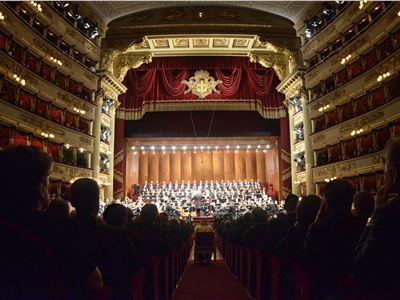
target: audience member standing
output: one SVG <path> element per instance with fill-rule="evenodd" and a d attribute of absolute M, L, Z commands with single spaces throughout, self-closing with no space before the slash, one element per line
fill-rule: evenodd
<path fill-rule="evenodd" d="M 400 164 L 400 139 L 391 139 L 386 143 L 384 151 L 384 172 L 386 187 L 384 193 L 377 202 L 377 206 L 370 220 L 356 249 L 355 266 L 354 274 L 358 282 L 369 289 L 377 289 L 380 299 L 398 299 L 400 291 L 398 287 L 399 283 L 398 279 L 400 271 Z"/>

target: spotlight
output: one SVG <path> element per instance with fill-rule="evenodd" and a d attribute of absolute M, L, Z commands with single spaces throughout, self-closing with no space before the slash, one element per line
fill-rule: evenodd
<path fill-rule="evenodd" d="M 141 150 L 144 150 L 145 149 L 144 146 L 141 146 Z"/>
<path fill-rule="evenodd" d="M 176 146 L 172 146 L 172 150 L 175 150 L 176 148 Z"/>
<path fill-rule="evenodd" d="M 134 150 L 136 149 L 135 146 L 132 146 L 131 149 Z"/>
<path fill-rule="evenodd" d="M 155 146 L 151 146 L 151 150 L 154 150 L 155 148 Z"/>
<path fill-rule="evenodd" d="M 185 144 L 182 148 L 183 148 L 184 151 L 185 149 L 186 151 L 187 147 Z"/>
<path fill-rule="evenodd" d="M 237 144 L 236 149 L 240 149 L 240 146 L 238 145 Z"/>
<path fill-rule="evenodd" d="M 164 146 L 162 146 L 161 149 L 165 152 L 164 150 L 167 148 Z"/>
<path fill-rule="evenodd" d="M 229 149 L 231 147 L 228 145 L 227 144 L 226 149 Z"/>
<path fill-rule="evenodd" d="M 89 29 L 90 28 L 90 24 L 88 18 L 85 18 L 83 22 L 83 28 L 85 29 Z"/>
<path fill-rule="evenodd" d="M 99 34 L 97 26 L 97 23 L 94 23 L 93 25 L 93 29 L 90 35 L 90 36 L 92 39 L 96 38 Z"/>
<path fill-rule="evenodd" d="M 58 5 L 65 10 L 70 5 L 69 2 L 65 1 L 61 1 L 57 3 L 59 4 Z"/>

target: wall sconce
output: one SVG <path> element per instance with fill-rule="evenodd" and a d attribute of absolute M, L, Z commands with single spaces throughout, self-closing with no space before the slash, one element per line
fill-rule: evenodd
<path fill-rule="evenodd" d="M 73 110 L 77 112 L 78 113 L 83 114 L 87 113 L 83 110 L 81 110 L 75 107 L 74 108 Z"/>
<path fill-rule="evenodd" d="M 40 3 L 38 3 L 35 1 L 30 1 L 30 3 L 38 12 L 42 12 L 42 8 Z"/>
<path fill-rule="evenodd" d="M 78 149 L 80 153 L 83 153 L 85 151 L 84 148 L 82 148 L 82 147 Z"/>
<path fill-rule="evenodd" d="M 390 72 L 387 72 L 383 74 L 378 76 L 377 81 L 378 82 L 379 82 L 388 77 L 391 75 Z"/>
<path fill-rule="evenodd" d="M 347 55 L 346 57 L 342 58 L 341 63 L 342 64 L 344 64 L 351 59 L 352 55 L 351 57 L 351 54 Z"/>
<path fill-rule="evenodd" d="M 364 4 L 368 2 L 368 0 L 362 0 L 363 1 L 360 1 L 359 7 L 360 11 L 362 8 L 363 10 Z"/>
<path fill-rule="evenodd" d="M 23 86 L 25 86 L 25 79 L 23 79 L 19 76 L 16 74 L 14 74 L 13 77 L 15 80 L 17 82 Z"/>
<path fill-rule="evenodd" d="M 53 138 L 56 136 L 54 134 L 45 132 L 44 131 L 41 133 L 41 137 L 42 136 L 46 138 Z"/>
<path fill-rule="evenodd" d="M 0 21 L 2 21 L 6 18 L 5 17 L 1 11 L 0 13 Z"/>
<path fill-rule="evenodd" d="M 50 55 L 49 60 L 56 64 L 60 66 L 62 66 L 62 64 L 63 64 L 61 60 L 57 59 L 52 56 L 51 57 Z"/>
<path fill-rule="evenodd" d="M 324 106 L 319 108 L 318 111 L 321 112 L 328 109 L 330 106 L 329 104 L 328 104 Z"/>
<path fill-rule="evenodd" d="M 353 130 L 351 133 L 352 136 L 358 135 L 364 132 L 364 131 L 362 128 L 358 130 Z"/>
<path fill-rule="evenodd" d="M 328 183 L 329 182 L 337 179 L 336 175 L 335 177 L 329 178 L 325 178 L 324 181 Z"/>

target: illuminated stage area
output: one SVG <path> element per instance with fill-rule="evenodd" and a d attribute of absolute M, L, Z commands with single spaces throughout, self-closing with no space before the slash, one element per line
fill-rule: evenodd
<path fill-rule="evenodd" d="M 193 138 L 128 138 L 126 145 L 126 173 L 125 188 L 128 193 L 133 183 L 137 183 L 142 186 L 147 182 L 162 185 L 163 182 L 198 182 L 214 181 L 259 182 L 262 188 L 272 184 L 279 197 L 281 179 L 280 174 L 279 145 L 277 137 L 225 137 Z"/>

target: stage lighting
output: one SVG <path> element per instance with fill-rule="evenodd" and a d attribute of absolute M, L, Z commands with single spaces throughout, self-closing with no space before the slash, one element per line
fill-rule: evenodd
<path fill-rule="evenodd" d="M 187 147 L 185 144 L 182 148 L 183 148 L 184 151 L 185 149 L 186 151 Z"/>
<path fill-rule="evenodd" d="M 154 150 L 155 148 L 155 146 L 151 146 L 151 150 Z"/>
<path fill-rule="evenodd" d="M 207 146 L 207 149 L 211 149 L 211 147 L 209 146 Z"/>
<path fill-rule="evenodd" d="M 247 148 L 250 149 L 251 147 L 252 146 L 248 145 Z"/>
<path fill-rule="evenodd" d="M 176 146 L 172 146 L 172 150 L 175 150 L 176 148 Z"/>
<path fill-rule="evenodd" d="M 70 6 L 69 2 L 65 1 L 62 1 L 58 2 L 58 4 L 61 8 L 65 9 Z"/>
<path fill-rule="evenodd" d="M 204 146 L 201 146 L 200 149 L 203 150 L 204 148 Z"/>
<path fill-rule="evenodd" d="M 310 22 L 311 26 L 314 26 L 312 27 L 317 28 L 322 25 L 323 21 L 323 20 L 318 18 L 317 16 L 313 16 Z"/>
<path fill-rule="evenodd" d="M 84 18 L 83 24 L 83 28 L 85 29 L 89 29 L 91 25 L 89 22 L 89 19 L 88 18 Z"/>
<path fill-rule="evenodd" d="M 262 146 L 258 145 L 257 148 L 260 149 L 261 147 Z"/>
<path fill-rule="evenodd" d="M 94 23 L 93 25 L 93 29 L 90 35 L 90 36 L 92 39 L 96 38 L 99 34 L 97 26 L 97 23 Z"/>
<path fill-rule="evenodd" d="M 218 149 L 220 147 L 216 146 L 215 145 L 215 149 Z"/>
<path fill-rule="evenodd" d="M 141 150 L 144 150 L 145 149 L 144 146 L 141 146 Z"/>
<path fill-rule="evenodd" d="M 240 149 L 240 146 L 238 145 L 235 147 L 238 149 Z"/>
<path fill-rule="evenodd" d="M 266 145 L 266 148 L 269 149 L 270 147 L 270 145 Z"/>
<path fill-rule="evenodd" d="M 164 150 L 167 148 L 164 146 L 162 146 L 161 149 Z"/>
<path fill-rule="evenodd" d="M 194 146 L 195 151 L 197 148 L 197 146 Z"/>
<path fill-rule="evenodd" d="M 227 144 L 226 149 L 229 149 L 231 147 L 228 145 Z"/>
<path fill-rule="evenodd" d="M 79 20 L 81 17 L 79 10 L 79 6 L 77 5 L 76 4 L 70 12 L 68 12 L 68 14 L 71 18 L 75 20 Z"/>

